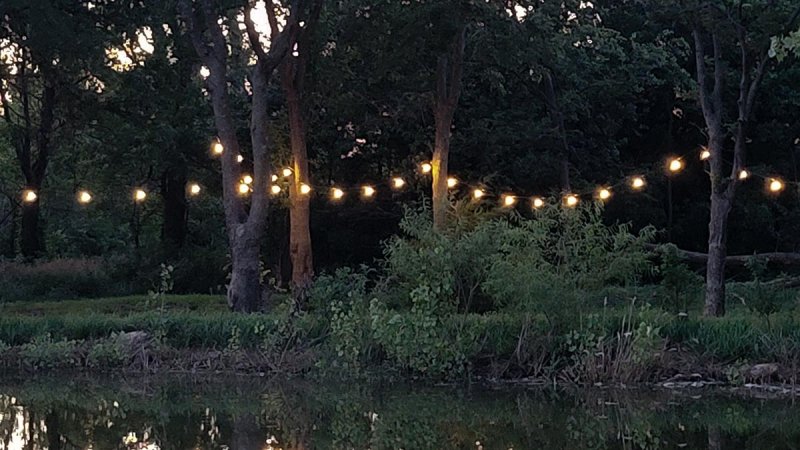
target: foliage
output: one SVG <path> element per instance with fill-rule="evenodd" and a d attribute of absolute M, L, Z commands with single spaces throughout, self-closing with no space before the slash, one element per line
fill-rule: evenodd
<path fill-rule="evenodd" d="M 118 286 L 113 283 L 105 262 L 98 258 L 77 258 L 75 259 L 59 259 L 38 263 L 28 264 L 0 261 L 0 303 L 20 301 L 29 301 L 41 299 L 64 299 L 119 294 Z"/>
<path fill-rule="evenodd" d="M 49 333 L 35 337 L 30 342 L 21 346 L 20 351 L 20 360 L 22 364 L 29 368 L 36 370 L 72 367 L 78 364 L 79 360 L 76 349 L 77 343 L 74 341 L 64 339 L 55 341 Z"/>
<path fill-rule="evenodd" d="M 661 278 L 660 287 L 662 303 L 665 307 L 676 312 L 685 312 L 690 304 L 696 303 L 702 284 L 702 279 L 692 270 L 688 266 L 679 256 L 677 246 L 670 244 L 665 244 L 658 249 L 661 261 L 657 269 L 658 274 Z"/>

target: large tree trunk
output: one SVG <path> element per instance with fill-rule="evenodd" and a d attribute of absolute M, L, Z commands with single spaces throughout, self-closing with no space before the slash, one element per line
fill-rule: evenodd
<path fill-rule="evenodd" d="M 40 206 L 38 198 L 35 202 L 24 203 L 22 207 L 20 241 L 20 246 L 21 254 L 26 258 L 35 258 L 42 255 L 44 251 L 44 246 L 40 221 Z"/>
<path fill-rule="evenodd" d="M 431 164 L 432 168 L 432 199 L 433 225 L 435 229 L 440 230 L 445 229 L 447 212 L 449 202 L 448 195 L 448 184 L 447 186 L 451 128 L 453 118 L 445 106 L 437 106 L 435 118 L 435 139 L 433 156 Z"/>
<path fill-rule="evenodd" d="M 231 252 L 232 260 L 231 277 L 227 295 L 229 307 L 234 311 L 246 313 L 262 312 L 265 308 L 266 301 L 261 280 L 259 239 L 249 239 L 243 237 L 232 242 Z"/>
<path fill-rule="evenodd" d="M 710 216 L 709 223 L 708 256 L 706 271 L 706 290 L 704 310 L 704 315 L 718 317 L 725 315 L 725 299 L 726 295 L 725 274 L 725 268 L 727 253 L 727 237 L 728 219 L 732 205 L 732 201 L 726 190 L 715 189 L 711 196 Z"/>
<path fill-rule="evenodd" d="M 463 25 L 454 37 L 448 52 L 439 56 L 437 63 L 436 78 L 436 87 L 434 107 L 435 131 L 434 150 L 431 164 L 432 168 L 432 201 L 433 223 L 434 229 L 441 231 L 446 227 L 447 210 L 449 205 L 448 194 L 448 172 L 451 132 L 455 110 L 461 93 L 466 29 Z"/>
<path fill-rule="evenodd" d="M 161 181 L 161 191 L 163 202 L 162 245 L 167 254 L 171 251 L 182 248 L 186 240 L 188 207 L 186 196 L 187 170 L 184 164 L 165 169 Z"/>
<path fill-rule="evenodd" d="M 270 157 L 271 146 L 267 129 L 269 123 L 268 104 L 268 87 L 270 78 L 277 67 L 281 65 L 296 41 L 301 12 L 294 3 L 282 29 L 278 26 L 278 14 L 272 2 L 267 2 L 266 12 L 271 31 L 269 51 L 262 47 L 259 35 L 251 17 L 251 5 L 245 6 L 244 21 L 250 45 L 256 57 L 256 63 L 248 78 L 251 87 L 250 106 L 250 138 L 253 155 L 253 182 L 249 202 L 238 194 L 237 186 L 242 173 L 236 157 L 241 153 L 229 90 L 227 42 L 219 22 L 220 12 L 212 1 L 196 3 L 190 0 L 181 0 L 178 4 L 179 13 L 185 21 L 195 49 L 210 73 L 205 82 L 210 94 L 218 137 L 224 148 L 222 158 L 223 202 L 232 266 L 231 279 L 228 288 L 228 302 L 232 310 L 242 312 L 256 312 L 264 309 L 264 292 L 260 275 L 260 243 L 265 234 L 269 203 Z"/>
<path fill-rule="evenodd" d="M 310 52 L 310 36 L 318 20 L 323 1 L 316 0 L 312 7 L 309 19 L 297 39 L 297 53 L 286 59 L 282 67 L 282 86 L 286 97 L 290 136 L 290 142 L 293 159 L 293 185 L 290 191 L 290 236 L 289 243 L 292 272 L 292 292 L 296 299 L 302 298 L 313 278 L 313 257 L 310 224 L 310 196 L 301 192 L 304 184 L 311 185 L 310 181 L 305 117 L 303 104 L 306 69 Z"/>

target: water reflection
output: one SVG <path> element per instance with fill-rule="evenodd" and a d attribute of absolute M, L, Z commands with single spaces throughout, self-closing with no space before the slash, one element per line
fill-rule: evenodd
<path fill-rule="evenodd" d="M 800 441 L 800 411 L 789 401 L 734 397 L 720 393 L 589 390 L 566 391 L 513 389 L 408 387 L 372 385 L 315 385 L 299 382 L 286 383 L 249 379 L 221 381 L 177 379 L 133 380 L 76 378 L 69 380 L 0 380 L 0 450 L 144 449 L 151 450 L 218 449 L 223 450 L 402 449 L 682 449 L 734 450 L 745 449 L 791 449 Z"/>

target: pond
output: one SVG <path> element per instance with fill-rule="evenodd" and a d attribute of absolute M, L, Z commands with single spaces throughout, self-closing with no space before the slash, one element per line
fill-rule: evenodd
<path fill-rule="evenodd" d="M 197 377 L 91 377 L 78 375 L 49 378 L 0 377 L 0 450 L 119 449 L 228 449 L 232 450 L 301 449 L 503 449 L 697 449 L 720 450 L 757 449 L 795 449 L 800 443 L 800 409 L 790 399 L 758 399 L 719 391 L 530 387 L 404 385 L 395 383 L 315 383 L 308 380 L 282 380 L 224 375 Z"/>

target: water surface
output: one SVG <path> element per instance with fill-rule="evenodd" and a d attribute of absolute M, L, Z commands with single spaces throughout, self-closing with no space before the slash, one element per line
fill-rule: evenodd
<path fill-rule="evenodd" d="M 200 378 L 176 377 L 103 377 L 71 376 L 24 379 L 0 376 L 0 450 L 121 449 L 228 449 L 232 450 L 367 449 L 698 449 L 719 450 L 800 448 L 800 409 L 789 399 L 760 399 L 716 391 L 693 391 L 529 388 L 515 387 L 398 385 L 394 383 L 329 383 L 217 375 Z"/>

